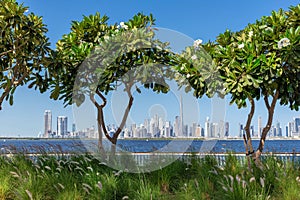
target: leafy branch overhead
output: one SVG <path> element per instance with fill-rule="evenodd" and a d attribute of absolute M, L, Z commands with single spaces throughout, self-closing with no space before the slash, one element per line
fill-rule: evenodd
<path fill-rule="evenodd" d="M 56 51 L 53 58 L 52 73 L 53 80 L 52 85 L 53 88 L 51 97 L 55 99 L 63 99 L 66 104 L 71 104 L 73 100 L 79 100 L 78 105 L 84 101 L 84 93 L 98 89 L 102 92 L 107 93 L 115 88 L 119 84 L 118 81 L 125 81 L 127 76 L 124 75 L 130 71 L 135 71 L 134 81 L 141 82 L 146 87 L 154 85 L 153 90 L 159 92 L 167 92 L 167 87 L 162 86 L 165 82 L 162 77 L 171 76 L 172 72 L 165 66 L 172 62 L 172 58 L 166 48 L 166 44 L 154 39 L 154 31 L 151 27 L 154 23 L 153 15 L 147 16 L 139 13 L 127 22 L 123 22 L 119 25 L 115 24 L 111 25 L 107 24 L 108 17 L 95 13 L 97 15 L 85 16 L 81 22 L 73 22 L 71 31 L 68 35 L 64 35 L 62 40 L 58 41 Z M 152 75 L 157 70 L 157 76 Z M 160 81 L 163 84 L 154 84 Z M 74 95 L 77 95 L 74 99 Z"/>
<path fill-rule="evenodd" d="M 202 46 L 211 56 L 220 74 L 226 93 L 231 95 L 231 103 L 235 103 L 239 108 L 246 107 L 247 100 L 250 102 L 251 108 L 245 128 L 247 135 L 247 139 L 244 144 L 249 145 L 250 151 L 246 154 L 253 153 L 252 148 L 250 132 L 250 127 L 255 108 L 255 104 L 254 99 L 258 100 L 263 97 L 268 113 L 268 118 L 267 123 L 262 131 L 260 143 L 256 153 L 256 158 L 258 158 L 264 147 L 266 136 L 272 124 L 275 106 L 278 100 L 283 105 L 289 105 L 291 109 L 298 110 L 300 105 L 300 65 L 300 25 L 299 21 L 300 11 L 300 5 L 290 7 L 290 10 L 285 12 L 281 9 L 277 12 L 274 10 L 270 16 L 265 16 L 253 23 L 246 26 L 242 31 L 234 32 L 227 30 L 218 36 L 215 42 L 210 42 Z"/>
<path fill-rule="evenodd" d="M 48 31 L 42 21 L 42 17 L 37 16 L 32 13 L 27 13 L 29 9 L 21 4 L 20 5 L 14 0 L 2 0 L 0 3 L 0 89 L 4 91 L 0 94 L 0 110 L 2 107 L 3 100 L 9 100 L 11 106 L 13 103 L 13 96 L 17 87 L 30 83 L 29 87 L 34 87 L 42 92 L 46 91 L 48 87 L 48 83 L 44 80 L 48 80 L 48 76 L 45 69 L 45 58 L 50 50 L 48 39 L 44 34 Z"/>

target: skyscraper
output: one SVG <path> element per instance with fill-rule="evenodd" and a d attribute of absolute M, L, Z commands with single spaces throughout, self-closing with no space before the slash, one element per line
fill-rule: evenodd
<path fill-rule="evenodd" d="M 180 133 L 180 117 L 178 116 L 175 117 L 174 126 L 174 136 L 176 137 L 181 136 Z"/>
<path fill-rule="evenodd" d="M 262 123 L 262 121 L 261 116 L 259 116 L 258 119 L 258 137 L 262 136 L 261 135 Z"/>
<path fill-rule="evenodd" d="M 226 122 L 225 125 L 225 135 L 224 133 L 225 137 L 227 137 L 229 136 L 229 122 Z"/>
<path fill-rule="evenodd" d="M 295 132 L 295 122 L 289 122 L 288 125 L 288 137 L 292 137 L 294 132 Z"/>
<path fill-rule="evenodd" d="M 165 132 L 164 130 L 165 134 L 165 137 L 171 137 L 171 122 L 170 121 L 166 121 L 165 124 L 164 129 L 165 127 Z"/>
<path fill-rule="evenodd" d="M 295 122 L 294 126 L 295 125 L 294 131 L 295 129 L 295 132 L 299 133 L 300 131 L 299 132 L 300 124 L 300 118 L 294 118 L 294 124 Z"/>
<path fill-rule="evenodd" d="M 47 138 L 51 136 L 52 132 L 52 114 L 50 110 L 45 110 L 44 115 L 44 137 Z"/>
<path fill-rule="evenodd" d="M 210 131 L 211 133 L 210 128 L 210 124 L 209 117 L 206 118 L 205 126 L 204 137 L 210 137 Z"/>
<path fill-rule="evenodd" d="M 63 137 L 67 135 L 67 117 L 65 116 L 58 116 L 57 119 L 57 136 L 59 137 Z"/>
<path fill-rule="evenodd" d="M 282 135 L 282 130 L 280 124 L 279 120 L 278 122 L 277 120 L 276 127 L 276 136 L 281 137 Z M 275 135 L 274 134 L 274 136 L 275 136 Z"/>
<path fill-rule="evenodd" d="M 244 129 L 243 124 L 239 123 L 239 137 L 243 137 L 244 131 Z"/>

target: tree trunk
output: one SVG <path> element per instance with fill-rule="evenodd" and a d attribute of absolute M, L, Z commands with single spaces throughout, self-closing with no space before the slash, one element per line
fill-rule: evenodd
<path fill-rule="evenodd" d="M 104 132 L 104 133 L 109 140 L 111 140 L 111 139 L 108 134 L 106 129 L 103 114 L 103 109 L 106 105 L 106 98 L 97 90 L 96 89 L 96 93 L 103 101 L 103 103 L 101 105 L 97 103 L 94 97 L 94 94 L 91 93 L 90 95 L 90 99 L 93 103 L 97 109 L 97 116 L 98 134 L 98 150 L 100 154 L 101 159 L 106 159 L 106 155 L 105 150 L 103 146 L 103 130 Z"/>
<path fill-rule="evenodd" d="M 105 160 L 106 159 L 106 155 L 105 150 L 103 146 L 103 133 L 101 125 L 102 124 L 98 122 L 102 120 L 98 118 L 100 117 L 99 114 L 99 110 L 98 113 L 97 122 L 98 126 L 98 150 L 100 154 L 101 160 Z"/>
<path fill-rule="evenodd" d="M 270 106 L 269 102 L 268 97 L 266 94 L 264 97 L 265 104 L 268 110 L 268 120 L 266 125 L 263 129 L 262 134 L 259 145 L 258 149 L 256 151 L 255 156 L 255 160 L 259 165 L 260 161 L 260 157 L 263 151 L 265 143 L 266 137 L 272 125 L 274 112 L 275 107 L 277 100 L 279 96 L 279 90 L 276 90 L 275 95 L 271 95 L 273 96 L 273 98 Z"/>
<path fill-rule="evenodd" d="M 126 85 L 126 91 L 129 98 L 129 100 L 125 111 L 120 125 L 117 130 L 114 134 L 111 141 L 112 142 L 111 149 L 111 154 L 114 155 L 115 155 L 116 151 L 116 148 L 117 140 L 125 125 L 130 111 L 133 103 L 134 98 L 133 97 L 131 93 L 131 90 L 132 84 L 128 84 L 130 85 Z"/>
<path fill-rule="evenodd" d="M 112 143 L 111 146 L 111 154 L 112 158 L 114 156 L 116 152 L 116 148 L 117 140 L 125 125 L 128 117 L 128 115 L 131 109 L 133 102 L 134 99 L 131 93 L 131 90 L 133 83 L 127 83 L 129 84 L 125 84 L 127 94 L 129 98 L 128 104 L 125 111 L 120 125 L 117 130 L 113 135 L 113 137 L 110 136 L 106 128 L 104 116 L 103 111 L 103 109 L 106 105 L 107 101 L 106 99 L 97 88 L 96 93 L 100 98 L 101 98 L 103 102 L 100 106 L 97 102 L 94 97 L 94 94 L 90 93 L 90 99 L 96 107 L 97 108 L 97 112 L 98 132 L 99 136 L 98 143 L 99 153 L 105 152 L 103 147 L 102 134 L 103 132 L 104 134 L 108 140 Z"/>
<path fill-rule="evenodd" d="M 251 155 L 254 156 L 254 152 L 252 143 L 251 136 L 250 128 L 251 124 L 255 109 L 255 103 L 252 97 L 248 97 L 249 100 L 251 104 L 251 109 L 248 115 L 246 126 L 245 125 L 244 129 L 246 133 L 247 139 L 244 135 L 244 142 L 248 164 L 249 169 L 251 169 L 251 162 L 250 157 Z"/>

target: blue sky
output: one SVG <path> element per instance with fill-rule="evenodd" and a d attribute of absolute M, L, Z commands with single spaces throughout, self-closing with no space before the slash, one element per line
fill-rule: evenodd
<path fill-rule="evenodd" d="M 277 10 L 280 8 L 286 9 L 291 5 L 296 5 L 300 1 L 292 0 L 288 1 L 274 0 L 234 1 L 213 0 L 209 1 L 193 1 L 189 0 L 183 1 L 166 0 L 160 1 L 156 0 L 150 1 L 134 1 L 124 0 L 116 1 L 82 0 L 62 1 L 54 0 L 50 1 L 30 0 L 23 1 L 19 0 L 29 7 L 29 11 L 41 16 L 43 16 L 44 22 L 49 30 L 48 33 L 53 49 L 57 40 L 70 31 L 70 24 L 72 20 L 81 20 L 83 15 L 88 15 L 93 14 L 97 11 L 110 17 L 109 23 L 126 21 L 139 12 L 146 14 L 152 13 L 156 19 L 156 26 L 165 28 L 180 32 L 195 40 L 200 38 L 206 41 L 215 39 L 217 35 L 227 29 L 230 29 L 234 31 L 239 30 L 264 15 L 269 15 L 272 10 Z M 36 136 L 40 131 L 43 132 L 43 118 L 44 110 L 48 109 L 52 110 L 53 122 L 60 115 L 66 115 L 69 119 L 69 128 L 74 120 L 72 106 L 64 108 L 63 102 L 50 100 L 49 93 L 40 94 L 36 91 L 24 88 L 17 88 L 14 105 L 10 107 L 6 101 L 1 112 L 0 110 L 0 136 Z M 230 122 L 231 133 L 235 135 L 238 129 L 238 123 L 245 123 L 248 109 L 238 110 L 235 105 L 229 106 L 226 102 L 226 121 Z M 151 106 L 149 102 L 155 102 L 159 104 L 165 101 L 162 96 L 156 96 L 146 93 L 145 98 L 137 97 L 133 108 L 132 117 L 142 122 L 145 115 L 141 110 L 144 107 Z M 283 127 L 295 116 L 300 116 L 300 112 L 290 111 L 288 107 L 281 107 L 278 105 L 275 111 L 274 124 L 278 119 Z M 211 115 L 212 109 L 210 100 L 204 98 L 198 101 L 199 108 L 201 112 L 198 117 L 201 124 L 203 124 L 206 117 Z M 258 102 L 258 106 L 253 121 L 253 125 L 257 126 L 257 119 L 259 115 L 262 116 L 262 122 L 265 123 L 267 114 L 263 106 L 262 102 Z M 172 121 L 177 109 L 167 108 L 168 116 Z M 92 118 L 86 118 L 90 123 L 94 123 Z M 114 119 L 108 115 L 108 122 Z M 52 126 L 55 130 L 56 123 Z M 148 99 L 148 103 L 144 100 Z"/>

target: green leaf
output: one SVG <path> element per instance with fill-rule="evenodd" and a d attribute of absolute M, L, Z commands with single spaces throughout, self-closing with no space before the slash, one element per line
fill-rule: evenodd
<path fill-rule="evenodd" d="M 13 103 L 13 95 L 10 95 L 9 102 L 9 103 L 12 107 Z"/>
<path fill-rule="evenodd" d="M 139 93 L 141 93 L 141 91 L 136 85 L 136 91 Z"/>

